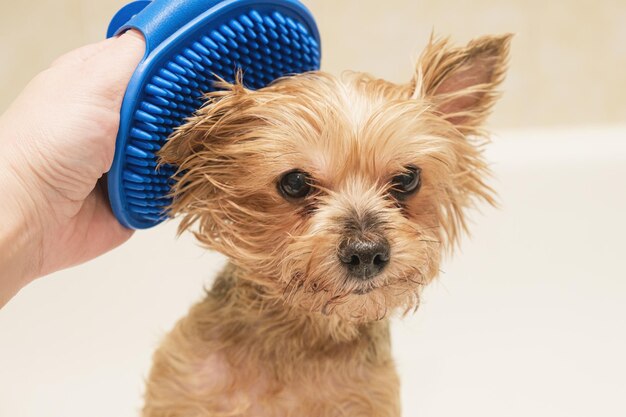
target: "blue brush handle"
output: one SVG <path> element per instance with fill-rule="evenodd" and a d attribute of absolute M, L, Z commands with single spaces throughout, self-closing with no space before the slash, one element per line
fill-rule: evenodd
<path fill-rule="evenodd" d="M 176 31 L 202 14 L 218 3 L 225 3 L 220 0 L 140 0 L 129 4 L 118 12 L 111 23 L 107 36 L 111 37 L 130 29 L 136 29 L 143 33 L 146 40 L 146 50 L 147 54 Z"/>
<path fill-rule="evenodd" d="M 233 3 L 253 3 L 250 1 L 240 0 L 140 0 L 128 4 L 115 15 L 110 24 L 107 33 L 108 38 L 112 37 L 131 29 L 136 29 L 144 35 L 146 42 L 146 56 L 165 40 L 181 28 L 215 6 L 226 7 Z M 286 0 L 282 2 L 295 4 L 300 2 L 297 0 Z"/>

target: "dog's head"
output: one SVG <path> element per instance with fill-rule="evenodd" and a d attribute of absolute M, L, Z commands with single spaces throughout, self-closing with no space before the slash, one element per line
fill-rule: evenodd
<path fill-rule="evenodd" d="M 482 180 L 488 171 L 480 149 L 481 126 L 497 96 L 496 89 L 505 71 L 510 35 L 478 38 L 462 48 L 451 47 L 447 41 L 431 41 L 419 61 L 411 83 L 398 85 L 360 73 L 345 73 L 340 79 L 320 71 L 284 78 L 263 89 L 251 92 L 239 83 L 222 85 L 222 89 L 209 95 L 207 104 L 172 136 L 161 152 L 161 162 L 179 166 L 171 209 L 174 215 L 182 215 L 181 231 L 197 224 L 196 235 L 203 244 L 224 254 L 269 293 L 295 306 L 356 321 L 379 319 L 394 308 L 412 309 L 418 305 L 420 289 L 438 274 L 441 253 L 454 244 L 465 225 L 463 210 L 477 198 L 491 202 L 491 191 Z"/>

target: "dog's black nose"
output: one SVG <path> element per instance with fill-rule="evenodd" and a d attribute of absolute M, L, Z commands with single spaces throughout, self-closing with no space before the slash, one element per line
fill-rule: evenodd
<path fill-rule="evenodd" d="M 350 239 L 343 241 L 339 248 L 339 258 L 352 276 L 363 280 L 367 280 L 372 278 L 380 273 L 389 261 L 390 257 L 390 249 L 388 241 L 382 237 L 376 240 Z"/>

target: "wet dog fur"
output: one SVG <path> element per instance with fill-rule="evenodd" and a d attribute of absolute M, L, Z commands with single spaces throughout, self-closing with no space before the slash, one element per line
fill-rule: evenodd
<path fill-rule="evenodd" d="M 416 66 L 413 77 L 407 84 L 396 84 L 362 73 L 348 72 L 338 77 L 320 71 L 283 78 L 255 92 L 238 83 L 221 82 L 220 89 L 208 95 L 206 104 L 172 136 L 160 153 L 161 163 L 179 166 L 170 212 L 181 218 L 180 231 L 191 230 L 202 244 L 227 256 L 230 261 L 206 295 L 172 330 L 155 354 L 146 392 L 144 417 L 205 416 L 400 416 L 399 382 L 391 356 L 388 316 L 415 311 L 419 303 L 421 289 L 438 275 L 441 256 L 453 248 L 466 227 L 465 210 L 479 200 L 493 203 L 493 190 L 484 182 L 489 173 L 482 151 L 486 140 L 483 124 L 498 96 L 497 88 L 504 77 L 511 35 L 479 37 L 463 47 L 454 47 L 447 39 L 431 39 Z"/>

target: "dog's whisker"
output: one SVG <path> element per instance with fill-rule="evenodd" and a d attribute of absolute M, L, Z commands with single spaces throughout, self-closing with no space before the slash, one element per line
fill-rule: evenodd
<path fill-rule="evenodd" d="M 432 243 L 441 244 L 441 241 L 437 240 L 421 239 L 418 240 L 421 242 Z"/>

